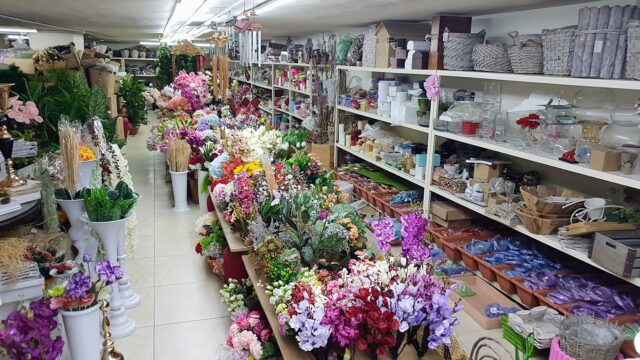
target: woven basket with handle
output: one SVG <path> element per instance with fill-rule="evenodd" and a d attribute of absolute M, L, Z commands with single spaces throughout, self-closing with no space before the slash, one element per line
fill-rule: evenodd
<path fill-rule="evenodd" d="M 498 72 L 509 73 L 513 71 L 510 62 L 506 44 L 498 43 L 496 44 L 478 44 L 473 47 L 472 56 L 473 66 L 476 71 Z"/>
<path fill-rule="evenodd" d="M 514 31 L 507 34 L 513 39 L 514 45 L 508 48 L 508 53 L 512 68 L 514 73 L 527 74 L 541 74 L 543 71 L 543 57 L 542 36 L 538 34 L 519 35 L 517 31 Z"/>

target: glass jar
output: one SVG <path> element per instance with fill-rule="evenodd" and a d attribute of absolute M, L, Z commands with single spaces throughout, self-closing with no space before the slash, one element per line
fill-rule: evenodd
<path fill-rule="evenodd" d="M 621 159 L 621 172 L 628 174 L 636 174 L 640 173 L 640 161 L 638 161 L 640 153 L 640 146 L 631 144 L 621 145 L 622 150 Z"/>
<path fill-rule="evenodd" d="M 591 155 L 591 148 L 600 143 L 600 135 L 602 128 L 608 123 L 601 121 L 593 121 L 583 120 L 578 122 L 582 127 L 582 132 L 577 144 L 575 156 L 576 161 L 583 163 L 589 163 Z"/>
<path fill-rule="evenodd" d="M 618 106 L 611 111 L 611 117 L 612 123 L 605 128 L 602 133 L 601 143 L 609 147 L 620 148 L 626 144 L 640 145 L 640 118 L 636 113 L 635 107 L 629 106 Z"/>

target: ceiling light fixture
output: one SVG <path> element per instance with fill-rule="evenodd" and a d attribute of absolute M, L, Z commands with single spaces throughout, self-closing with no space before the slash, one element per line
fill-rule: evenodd
<path fill-rule="evenodd" d="M 258 9 L 259 10 L 261 14 L 263 14 L 276 8 L 291 2 L 294 0 L 271 0 L 267 5 L 263 7 Z"/>
<path fill-rule="evenodd" d="M 140 45 L 153 46 L 159 46 L 160 44 L 160 42 L 145 41 L 141 41 L 140 44 Z"/>
<path fill-rule="evenodd" d="M 27 33 L 35 33 L 39 32 L 35 29 L 17 28 L 3 27 L 1 28 L 0 29 L 0 33 L 16 34 Z"/>
<path fill-rule="evenodd" d="M 206 0 L 178 0 L 168 21 L 167 22 L 163 31 L 163 39 L 168 39 L 183 26 L 196 11 L 200 6 L 206 2 Z"/>
<path fill-rule="evenodd" d="M 28 36 L 20 35 L 15 35 L 11 34 L 13 35 L 7 35 L 7 38 L 10 39 L 19 40 L 24 39 L 28 39 Z"/>

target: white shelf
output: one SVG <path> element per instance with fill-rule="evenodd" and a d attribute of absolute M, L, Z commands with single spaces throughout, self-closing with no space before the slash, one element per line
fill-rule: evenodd
<path fill-rule="evenodd" d="M 294 92 L 308 96 L 312 96 L 311 95 L 310 93 L 301 91 L 286 87 L 275 85 L 273 85 L 274 90 L 275 89 L 279 89 L 286 90 Z"/>
<path fill-rule="evenodd" d="M 398 122 L 395 121 L 391 118 L 384 117 L 370 112 L 366 112 L 343 106 L 340 105 L 336 107 L 340 110 L 371 119 L 384 122 L 394 126 L 402 127 L 407 128 L 421 132 L 427 134 L 429 133 L 429 128 L 413 124 Z"/>
<path fill-rule="evenodd" d="M 129 58 L 115 57 L 110 58 L 113 60 L 121 60 L 123 59 L 129 61 L 156 61 L 159 59 L 155 58 Z"/>
<path fill-rule="evenodd" d="M 434 135 L 464 143 L 527 160 L 582 175 L 638 189 L 640 189 L 640 176 L 636 175 L 628 175 L 618 171 L 610 172 L 605 172 L 596 170 L 589 168 L 588 164 L 572 164 L 559 160 L 552 154 L 543 152 L 533 153 L 515 149 L 506 143 L 500 143 L 493 141 L 479 139 L 441 131 L 434 131 Z"/>
<path fill-rule="evenodd" d="M 626 278 L 615 274 L 592 261 L 586 254 L 564 247 L 560 242 L 555 239 L 555 236 L 543 235 L 534 234 L 528 231 L 524 226 L 520 224 L 514 226 L 510 226 L 509 222 L 496 216 L 486 213 L 485 208 L 472 203 L 466 200 L 444 190 L 436 186 L 428 186 L 430 191 L 471 210 L 503 224 L 525 235 L 577 259 L 583 262 L 622 279 L 637 286 L 640 286 L 640 278 Z"/>
<path fill-rule="evenodd" d="M 617 79 L 579 78 L 557 76 L 505 73 L 482 72 L 476 71 L 460 71 L 438 70 L 410 69 L 377 68 L 373 67 L 337 66 L 337 69 L 352 71 L 357 71 L 377 73 L 399 74 L 428 76 L 433 75 L 437 75 L 443 78 L 461 78 L 491 80 L 517 82 L 544 84 L 567 86 L 586 87 L 607 88 L 625 90 L 640 90 L 640 81 L 635 80 Z"/>
<path fill-rule="evenodd" d="M 132 76 L 137 77 L 156 77 L 156 75 L 154 74 L 131 74 Z"/>
<path fill-rule="evenodd" d="M 268 113 L 273 114 L 273 110 L 260 106 L 259 105 L 259 109 Z"/>
<path fill-rule="evenodd" d="M 359 152 L 351 150 L 345 146 L 336 143 L 335 146 L 340 149 L 349 153 L 378 167 L 386 171 L 404 179 L 417 185 L 423 188 L 425 187 L 425 182 L 416 178 L 413 176 L 376 160 Z"/>
<path fill-rule="evenodd" d="M 349 66 L 339 65 L 336 69 L 351 71 L 358 71 L 378 73 L 400 74 L 413 75 L 419 75 L 428 76 L 436 74 L 436 70 L 418 69 L 413 69 L 391 68 L 387 68 L 365 67 Z"/>
<path fill-rule="evenodd" d="M 272 86 L 266 85 L 259 83 L 255 82 L 251 82 L 251 84 L 253 84 L 255 86 L 266 89 L 271 90 L 272 90 Z"/>
<path fill-rule="evenodd" d="M 640 81 L 634 80 L 612 79 L 582 78 L 542 75 L 535 75 L 504 73 L 481 72 L 471 71 L 456 71 L 438 70 L 436 74 L 444 78 L 449 77 L 492 80 L 518 82 L 544 84 L 570 86 L 606 88 L 628 90 L 640 90 Z"/>
<path fill-rule="evenodd" d="M 302 121 L 306 119 L 304 118 L 303 118 L 290 112 L 279 108 L 275 108 L 275 110 L 279 111 L 288 115 L 294 118 Z"/>

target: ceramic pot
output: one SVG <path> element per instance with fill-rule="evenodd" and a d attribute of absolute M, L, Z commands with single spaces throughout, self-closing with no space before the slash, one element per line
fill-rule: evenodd
<path fill-rule="evenodd" d="M 209 171 L 198 170 L 198 190 L 199 206 L 200 210 L 203 214 L 208 212 L 207 199 L 209 196 L 209 192 L 208 185 L 204 192 L 202 191 L 204 186 L 203 183 L 208 179 L 209 175 Z"/>
<path fill-rule="evenodd" d="M 139 54 L 138 50 L 131 50 L 130 53 L 131 58 L 138 58 Z"/>
<path fill-rule="evenodd" d="M 71 360 L 99 360 L 101 353 L 100 319 L 101 321 L 100 304 L 98 303 L 87 309 L 79 311 L 72 311 L 60 310 L 66 335 L 66 340 L 71 357 Z"/>
<path fill-rule="evenodd" d="M 138 55 L 140 59 L 141 58 L 146 58 L 147 54 L 146 52 L 142 51 L 140 51 Z"/>
<path fill-rule="evenodd" d="M 137 126 L 131 126 L 129 129 L 129 134 L 132 136 L 134 136 L 138 134 L 140 126 L 139 125 Z"/>
<path fill-rule="evenodd" d="M 130 52 L 128 49 L 123 49 L 125 50 L 121 50 L 122 57 L 125 58 L 129 58 Z"/>
<path fill-rule="evenodd" d="M 127 222 L 134 214 L 132 211 L 128 216 L 123 219 L 107 222 L 91 222 L 86 215 L 81 215 L 81 220 L 87 223 L 89 227 L 96 231 L 101 240 L 103 249 L 106 255 L 106 259 L 112 263 L 118 263 L 118 247 L 124 236 Z M 125 308 L 120 293 L 118 283 L 110 285 L 111 291 L 110 302 L 111 306 L 110 313 L 110 317 L 112 328 L 112 334 L 114 338 L 120 338 L 125 337 L 133 333 L 136 328 L 135 322 L 127 317 L 125 312 Z"/>
<path fill-rule="evenodd" d="M 78 250 L 78 254 L 75 260 L 80 261 L 83 254 L 87 253 L 91 255 L 94 260 L 96 258 L 98 243 L 91 235 L 90 229 L 85 222 L 81 221 L 80 216 L 86 212 L 83 199 L 79 200 L 57 200 L 57 202 L 65 213 L 71 226 L 68 233 L 74 247 Z"/>
<path fill-rule="evenodd" d="M 118 262 L 122 271 L 123 275 L 118 281 L 118 289 L 125 309 L 130 309 L 140 305 L 141 298 L 139 294 L 133 291 L 131 282 L 127 272 L 125 264 L 126 260 L 125 240 L 126 236 L 126 225 L 122 230 L 122 234 L 119 238 L 117 253 Z M 136 193 L 138 203 L 142 197 L 140 195 Z M 129 219 L 135 216 L 133 214 Z"/>
<path fill-rule="evenodd" d="M 91 182 L 97 162 L 97 159 L 92 160 L 79 162 L 78 171 L 78 184 L 77 186 L 78 190 L 85 188 L 91 187 Z"/>
<path fill-rule="evenodd" d="M 173 210 L 177 212 L 186 212 L 190 210 L 187 200 L 187 171 L 181 172 L 170 172 L 171 180 L 173 190 L 174 202 L 174 206 Z"/>

